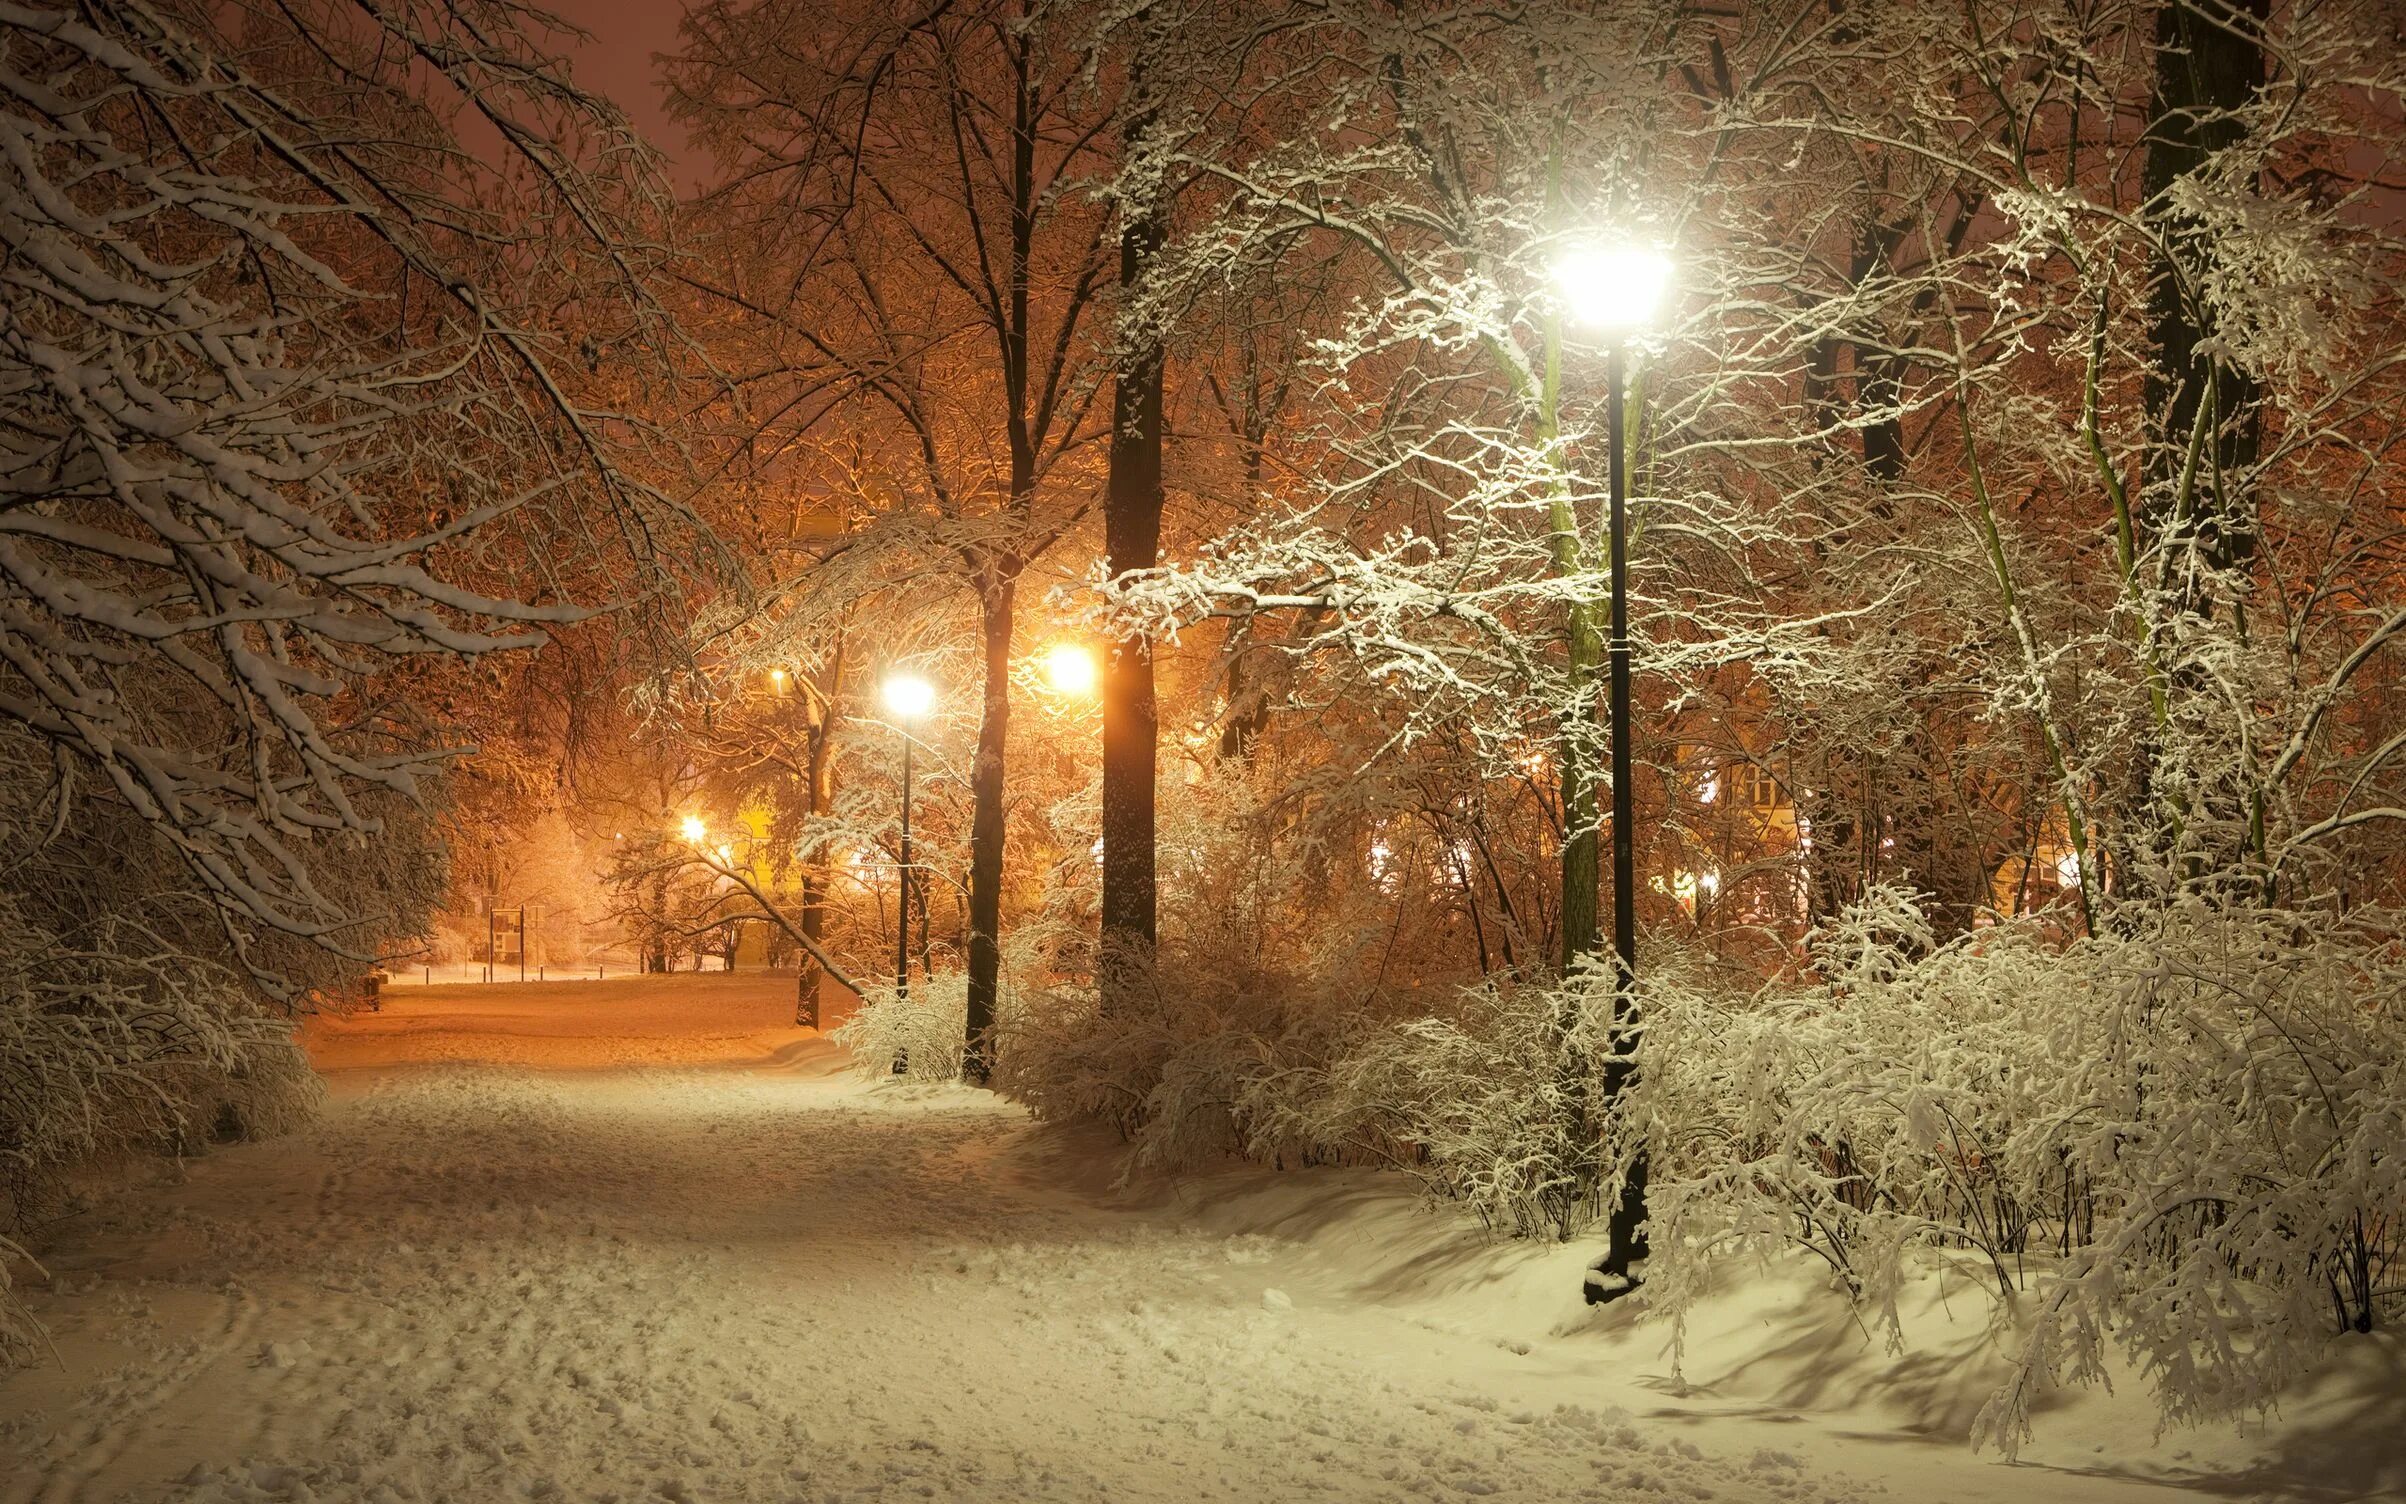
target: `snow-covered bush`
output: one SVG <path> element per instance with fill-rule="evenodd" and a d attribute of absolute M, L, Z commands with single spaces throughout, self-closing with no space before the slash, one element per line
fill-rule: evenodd
<path fill-rule="evenodd" d="M 80 800 L 36 739 L 0 720 L 0 968 L 0 1226 L 18 1225 L 53 1200 L 64 1176 L 89 1161 L 129 1152 L 189 1152 L 213 1138 L 266 1136 L 293 1126 L 318 1098 L 316 1082 L 291 1040 L 291 1013 L 261 995 L 216 903 L 193 882 L 149 821 L 108 800 Z M 372 947 L 422 922 L 432 886 L 388 869 L 442 870 L 424 844 L 427 822 L 396 818 L 387 842 L 327 863 L 324 892 L 377 916 L 354 933 Z M 249 957 L 304 985 L 346 989 L 352 967 L 335 953 L 289 936 L 251 935 Z"/>
<path fill-rule="evenodd" d="M 12 1224 L 50 1204 L 66 1171 L 123 1153 L 187 1153 L 211 1139 L 247 1138 L 283 1132 L 311 1113 L 323 1089 L 294 1042 L 290 1023 L 258 1014 L 239 974 L 218 960 L 175 950 L 125 917 L 105 920 L 81 935 L 62 935 L 31 921 L 14 896 L 0 891 L 0 1216 Z M 23 1357 L 38 1331 L 8 1298 L 7 1243 L 0 1239 L 0 1359 Z"/>
<path fill-rule="evenodd" d="M 1245 1099 L 1254 1140 L 1312 1143 L 1323 1154 L 1394 1166 L 1416 1175 L 1436 1197 L 1462 1202 L 1492 1228 L 1520 1236 L 1561 1236 L 1581 1228 L 1599 1213 L 1605 1158 L 1593 1146 L 1609 1000 L 1608 973 L 1589 967 L 1563 987 L 1487 985 L 1462 989 L 1445 1012 L 1360 1020 L 1322 1063 L 1267 1075 Z"/>
<path fill-rule="evenodd" d="M 2011 1451 L 2027 1433 L 2032 1399 L 2049 1384 L 2100 1381 L 2117 1349 L 2150 1380 L 2168 1422 L 2260 1409 L 2320 1358 L 2334 1339 L 2396 1315 L 2406 1182 L 2406 969 L 2395 912 L 2268 909 L 2205 893 L 2119 912 L 2099 935 L 2067 941 L 2052 918 L 2000 923 L 1942 943 L 1913 899 L 1877 887 L 1815 934 L 1806 976 L 1744 995 L 1664 954 L 1648 958 L 1640 1077 L 1621 1115 L 1607 1112 L 1595 1070 L 1611 1000 L 1607 973 L 1586 967 L 1565 984 L 1467 986 L 1438 996 L 1339 992 L 1331 979 L 1164 962 L 1135 1010 L 1107 1016 L 1086 989 L 1019 1000 L 996 1083 L 1047 1114 L 1109 1121 L 1133 1142 L 1139 1162 L 1174 1167 L 1229 1153 L 1285 1164 L 1341 1162 L 1394 1166 L 1516 1236 L 1558 1236 L 1595 1219 L 1640 1141 L 1651 1163 L 1652 1300 L 1676 1316 L 1699 1298 L 1722 1260 L 1810 1250 L 1897 1344 L 1899 1291 L 1943 1262 L 1965 1267 L 1989 1293 L 2014 1374 L 1980 1418 L 1979 1437 Z M 943 1057 L 958 1030 L 957 982 L 946 1018 L 909 1042 Z"/>
<path fill-rule="evenodd" d="M 1325 1162 L 1361 1152 L 1320 1124 L 1331 1090 L 1323 1073 L 1355 1037 L 1383 1020 L 1425 1012 L 1431 998 L 1450 1008 L 1455 986 L 1428 977 L 1424 868 L 1406 872 L 1400 832 L 1385 870 L 1372 858 L 1382 785 L 1372 780 L 1336 781 L 1322 767 L 1282 768 L 1266 757 L 1192 766 L 1190 776 L 1162 790 L 1160 852 L 1163 876 L 1160 948 L 1133 975 L 1109 1010 L 1083 974 L 1026 992 L 1001 1042 L 994 1084 L 1049 1116 L 1107 1121 L 1132 1142 L 1140 1162 L 1172 1168 L 1235 1152 L 1280 1164 Z M 1046 937 L 1074 924 L 1074 901 L 1050 927 L 1013 939 L 1031 958 L 1075 956 Z M 1072 862 L 1055 879 L 1073 897 L 1092 869 Z M 1048 975 L 1041 965 L 1014 965 L 1022 978 Z"/>
<path fill-rule="evenodd" d="M 858 1010 L 828 1036 L 851 1053 L 856 1069 L 872 1077 L 892 1074 L 895 1061 L 903 1061 L 909 1078 L 932 1081 L 958 1081 L 962 1075 L 965 1050 L 966 976 L 959 971 L 914 976 L 907 996 L 899 996 L 891 980 L 866 984 Z M 1016 989 L 1004 985 L 1002 1016 L 1007 1019 L 1015 1009 Z"/>
<path fill-rule="evenodd" d="M 1440 1198 L 1464 1202 L 1491 1226 L 1516 1235 L 1558 1235 L 1581 1227 L 1596 1214 L 1604 1157 L 1579 1147 L 1599 1086 L 1594 1069 L 1606 1011 L 1600 972 L 1584 971 L 1570 1007 L 1556 987 L 1492 984 L 1422 989 L 1363 988 L 1359 975 L 1341 967 L 1314 973 L 1270 969 L 1226 955 L 1173 945 L 1127 994 L 1131 1005 L 1107 1012 L 1093 988 L 1058 988 L 1025 1000 L 1014 1011 L 994 1083 L 1046 1116 L 1108 1122 L 1131 1142 L 1138 1164 L 1176 1169 L 1235 1154 L 1280 1166 L 1339 1163 L 1380 1165 L 1413 1174 Z"/>
<path fill-rule="evenodd" d="M 1058 989 L 1026 1006 L 998 1062 L 996 1084 L 1047 1116 L 1107 1121 L 1130 1140 L 1142 1165 L 1179 1169 L 1237 1152 L 1277 1164 L 1325 1162 L 1336 1157 L 1336 1146 L 1312 1132 L 1293 1098 L 1314 1089 L 1314 1071 L 1357 1024 L 1349 1014 L 1320 1005 L 1330 993 L 1306 979 L 1229 966 L 1200 965 L 1175 952 L 1127 988 L 1128 1006 L 1107 1011 L 1094 988 Z"/>
<path fill-rule="evenodd" d="M 1933 1258 L 1969 1263 L 1994 1295 L 1998 1330 L 2017 1346 L 2013 1378 L 1981 1414 L 1976 1435 L 2011 1451 L 2028 1433 L 2031 1402 L 2050 1383 L 2100 1380 L 2116 1346 L 2150 1379 L 2168 1422 L 2263 1408 L 2342 1332 L 2367 1329 L 2398 1306 L 2396 1225 L 2406 1210 L 2406 958 L 2398 954 L 2399 914 L 2262 909 L 2200 895 L 2122 913 L 2098 935 L 2060 944 L 2034 924 L 2004 924 L 1937 946 L 1911 903 L 1878 891 L 1816 937 L 1817 985 L 1737 1000 L 1677 984 L 1650 988 L 1643 1077 L 1630 1109 L 1646 1127 L 1653 1161 L 1654 1297 L 1676 1311 L 1695 1299 L 1717 1258 L 1803 1246 L 1822 1258 L 1900 1342 L 1895 1292 Z"/>
<path fill-rule="evenodd" d="M 967 976 L 957 968 L 920 973 L 915 967 L 907 998 L 898 998 L 891 978 L 863 979 L 863 998 L 854 1014 L 828 1036 L 851 1052 L 856 1070 L 873 1078 L 890 1075 L 897 1058 L 906 1062 L 906 1075 L 915 1080 L 958 1081 L 963 1077 L 966 1049 Z M 1051 976 L 1050 962 L 1068 939 L 1059 923 L 1040 920 L 1021 924 L 1004 937 L 993 1039 L 1000 1086 L 1013 1060 L 1028 1056 L 1022 1039 L 1032 1013 L 1057 1012 L 1081 991 L 1071 986 L 1046 987 L 1036 980 Z"/>

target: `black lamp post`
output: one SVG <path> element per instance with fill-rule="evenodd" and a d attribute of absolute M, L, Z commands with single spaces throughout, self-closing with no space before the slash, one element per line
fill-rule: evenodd
<path fill-rule="evenodd" d="M 937 694 L 929 681 L 912 674 L 894 674 L 883 682 L 881 696 L 903 739 L 898 885 L 896 972 L 897 1004 L 907 1004 L 909 983 L 909 927 L 912 863 L 911 813 L 915 737 L 906 724 L 923 718 L 932 708 Z M 907 1048 L 898 1049 L 891 1071 L 897 1076 L 908 1073 Z"/>
<path fill-rule="evenodd" d="M 1575 321 L 1599 331 L 1609 340 L 1606 367 L 1606 434 L 1608 446 L 1608 698 L 1612 841 L 1614 1000 L 1610 1050 L 1601 1072 L 1604 1102 L 1617 1103 L 1635 1074 L 1636 979 L 1632 720 L 1630 702 L 1631 654 L 1627 609 L 1626 362 L 1626 340 L 1653 319 L 1670 279 L 1670 262 L 1658 252 L 1630 247 L 1581 251 L 1556 266 L 1562 293 Z M 1646 1254 L 1646 1159 L 1641 1145 L 1608 1221 L 1611 1250 L 1600 1269 L 1621 1281 L 1602 1298 L 1634 1288 L 1631 1265 Z"/>

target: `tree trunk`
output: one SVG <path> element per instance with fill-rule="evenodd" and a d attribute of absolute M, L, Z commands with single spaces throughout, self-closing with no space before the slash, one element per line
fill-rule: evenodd
<path fill-rule="evenodd" d="M 984 668 L 980 731 L 972 772 L 971 864 L 967 908 L 967 965 L 963 1067 L 964 1080 L 982 1085 L 991 1074 L 994 1026 L 999 1002 L 1001 896 L 1006 832 L 1005 780 L 1010 702 L 1009 678 L 1019 557 L 987 553 L 976 561 Z M 996 333 L 1007 407 L 1006 440 L 1009 455 L 1008 514 L 1024 526 L 1033 509 L 1037 472 L 1037 439 L 1030 422 L 1030 271 L 1039 198 L 1035 169 L 1035 101 L 1030 33 L 1020 30 L 1007 45 L 1013 79 L 1010 250 L 1006 309 Z"/>
<path fill-rule="evenodd" d="M 1101 810 L 1102 862 L 1100 987 L 1106 1010 L 1125 1002 L 1150 958 L 1157 938 L 1155 793 L 1158 722 L 1150 642 L 1133 635 L 1117 644 L 1104 669 Z M 1157 342 L 1126 329 L 1115 384 L 1105 497 L 1105 530 L 1109 572 L 1115 577 L 1157 565 L 1163 506 L 1162 458 L 1163 356 Z M 1120 285 L 1124 305 L 1138 295 L 1164 239 L 1165 217 L 1157 206 L 1132 207 L 1120 231 Z M 1141 135 L 1141 119 L 1129 134 Z"/>
<path fill-rule="evenodd" d="M 1588 717 L 1567 721 L 1557 747 L 1564 836 L 1560 857 L 1561 893 L 1561 963 L 1566 974 L 1581 959 L 1601 952 L 1599 781 L 1591 766 L 1595 751 L 1592 713 Z M 1604 637 L 1591 607 L 1576 604 L 1569 609 L 1568 668 L 1571 683 L 1582 691 L 1592 688 L 1606 659 Z"/>
<path fill-rule="evenodd" d="M 2244 516 L 2201 504 L 2186 520 L 2165 512 L 2194 427 L 2211 424 L 2212 492 L 2219 493 L 2221 475 L 2254 459 L 2256 382 L 2199 349 L 2214 331 L 2190 273 L 2195 232 L 2166 221 L 2158 206 L 2155 226 L 2164 248 L 2149 293 L 2149 329 L 2156 356 L 2144 383 L 2144 402 L 2157 430 L 2149 499 L 2156 511 L 2148 520 L 2160 528 L 2188 528 L 2216 567 L 2229 566 L 2252 549 L 2254 528 Z M 2253 37 L 2265 23 L 2269 0 L 2169 0 L 2158 13 L 2154 117 L 2148 135 L 2143 187 L 2152 204 L 2176 179 L 2199 168 L 2241 139 L 2244 129 L 2234 113 L 2247 105 L 2265 82 L 2265 55 Z M 2206 500 L 2233 501 L 2217 493 Z"/>
<path fill-rule="evenodd" d="M 2166 215 L 2162 198 L 2171 184 L 2240 142 L 2245 131 L 2237 115 L 2265 84 L 2266 60 L 2259 42 L 2269 0 L 2168 0 L 2156 16 L 2155 91 L 2142 181 L 2159 247 L 2148 298 L 2148 327 L 2154 354 L 2142 387 L 2151 440 L 2129 554 L 2144 552 L 2152 540 L 2172 565 L 2166 579 L 2181 580 L 2174 610 L 2203 618 L 2215 610 L 2215 583 L 2182 565 L 2192 555 L 2210 573 L 2242 567 L 2255 551 L 2258 523 L 2239 475 L 2258 456 L 2260 387 L 2253 379 L 2209 352 L 2216 325 L 2197 285 L 2206 255 L 2196 229 Z M 2129 781 L 2137 825 L 2119 835 L 2120 875 L 2136 891 L 2158 873 L 2170 878 L 2177 864 L 2218 866 L 2241 858 L 2241 840 L 2215 838 L 2210 829 L 2243 830 L 2248 793 L 2227 779 L 2219 788 L 2163 787 L 2165 713 L 2159 698 L 2139 736 Z M 2176 672 L 2163 688 L 2206 690 L 2194 673 Z M 2201 854 L 2200 837 L 2215 849 Z"/>
<path fill-rule="evenodd" d="M 807 756 L 804 793 L 806 818 L 827 814 L 833 807 L 833 753 L 834 709 L 848 654 L 848 639 L 839 632 L 831 655 L 818 676 L 817 694 L 798 694 L 795 699 L 804 707 Z M 796 1025 L 820 1028 L 820 999 L 825 972 L 812 951 L 824 943 L 827 899 L 833 880 L 830 852 L 822 846 L 804 864 L 801 882 L 800 930 L 807 941 L 798 960 Z"/>
<path fill-rule="evenodd" d="M 973 809 L 970 852 L 968 966 L 965 1030 L 964 1078 L 982 1085 L 992 1068 L 991 1035 L 998 1005 L 1000 908 L 1005 838 L 1005 754 L 1010 713 L 1009 676 L 1015 601 L 1015 578 L 1007 566 L 991 566 L 981 588 L 981 628 L 984 657 L 984 688 L 979 738 L 971 775 Z"/>

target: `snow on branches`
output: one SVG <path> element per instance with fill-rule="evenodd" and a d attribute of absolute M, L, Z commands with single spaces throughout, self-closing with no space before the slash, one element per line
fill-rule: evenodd
<path fill-rule="evenodd" d="M 1649 987 L 1643 1083 L 1632 1106 L 1655 1157 L 1654 1300 L 1675 1312 L 1692 1304 L 1722 1257 L 1803 1248 L 1817 1255 L 1901 1345 L 1897 1294 L 1933 1260 L 1960 1265 L 1989 1291 L 2013 1365 L 1974 1430 L 2010 1453 L 2029 1433 L 2032 1406 L 2052 1383 L 2102 1380 L 2118 1347 L 2154 1386 L 2168 1424 L 2257 1412 L 2314 1365 L 2335 1334 L 2370 1329 L 2395 1302 L 2395 1208 L 2405 1203 L 2406 969 L 2394 945 L 2402 915 L 2234 909 L 2199 896 L 2123 914 L 2098 934 L 2063 945 L 2034 922 L 1999 925 L 1941 945 L 1909 896 L 1878 888 L 1815 936 L 1815 983 L 1736 1000 L 1671 973 Z"/>
<path fill-rule="evenodd" d="M 548 76 L 509 4 L 180 8 L 110 0 L 69 10 L 11 5 L 0 13 L 0 407 L 0 712 L 33 729 L 162 833 L 229 917 L 234 946 L 252 925 L 340 946 L 350 918 L 313 871 L 328 838 L 376 832 L 363 790 L 414 796 L 439 755 L 403 706 L 377 703 L 365 686 L 383 665 L 529 646 L 579 608 L 520 596 L 534 580 L 570 578 L 592 518 L 646 559 L 676 512 L 620 465 L 611 414 L 583 404 L 550 344 L 516 312 L 528 292 L 582 293 L 593 338 L 638 343 L 654 315 L 637 284 L 614 114 Z M 511 172 L 475 168 L 443 124 L 454 103 L 507 143 Z M 599 169 L 570 141 L 571 120 L 602 135 Z M 586 265 L 545 247 L 545 219 L 564 227 Z M 540 514 L 555 525 L 548 548 L 512 525 Z M 290 48 L 314 55 L 332 75 L 290 69 Z M 514 579 L 480 588 L 515 551 Z"/>

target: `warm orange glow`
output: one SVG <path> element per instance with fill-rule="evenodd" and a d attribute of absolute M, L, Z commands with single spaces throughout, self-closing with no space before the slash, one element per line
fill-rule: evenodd
<path fill-rule="evenodd" d="M 904 719 L 916 719 L 927 714 L 935 706 L 936 688 L 923 677 L 906 673 L 889 676 L 882 684 L 882 697 L 887 708 L 893 714 Z"/>
<path fill-rule="evenodd" d="M 1099 670 L 1092 653 L 1085 646 L 1072 642 L 1058 642 L 1048 648 L 1042 657 L 1045 677 L 1052 690 L 1065 695 L 1083 697 L 1095 693 L 1099 678 Z"/>
<path fill-rule="evenodd" d="M 1651 885 L 1658 892 L 1667 891 L 1685 908 L 1693 911 L 1700 897 L 1708 902 L 1718 894 L 1721 884 L 1721 875 L 1717 870 L 1707 869 L 1701 872 L 1675 871 L 1667 885 L 1660 876 L 1653 879 Z"/>
<path fill-rule="evenodd" d="M 680 829 L 685 840 L 699 845 L 707 836 L 707 824 L 698 816 L 689 815 L 683 818 Z"/>

